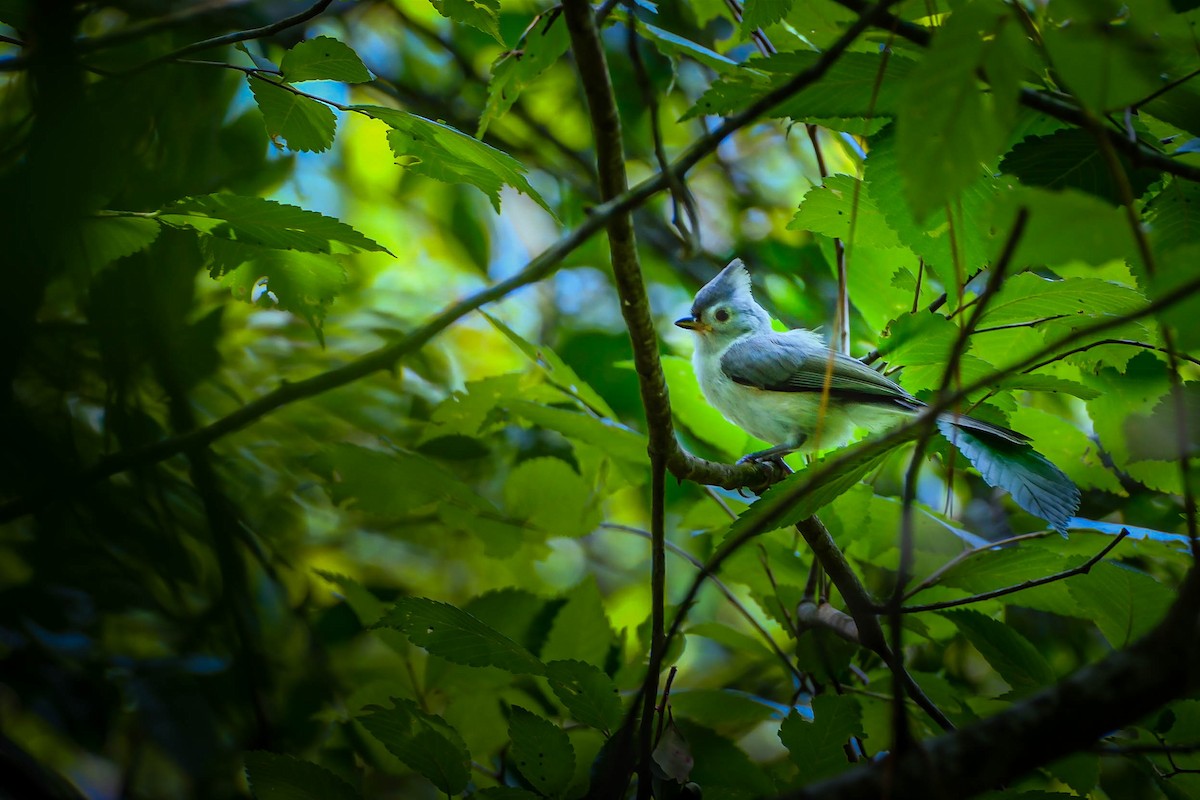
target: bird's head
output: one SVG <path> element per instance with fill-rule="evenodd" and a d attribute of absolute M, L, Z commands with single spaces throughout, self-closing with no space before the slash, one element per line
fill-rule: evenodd
<path fill-rule="evenodd" d="M 721 342 L 736 339 L 747 334 L 765 332 L 771 329 L 770 317 L 764 309 L 755 302 L 751 292 L 751 280 L 745 264 L 739 259 L 735 259 L 697 293 L 691 309 L 691 315 L 676 321 L 675 325 L 696 332 L 706 342 Z"/>

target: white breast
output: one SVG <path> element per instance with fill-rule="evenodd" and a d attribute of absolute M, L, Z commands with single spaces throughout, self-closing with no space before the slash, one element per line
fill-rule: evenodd
<path fill-rule="evenodd" d="M 751 435 L 774 445 L 805 443 L 803 449 L 824 448 L 843 443 L 853 432 L 854 425 L 845 409 L 828 405 L 822 412 L 820 392 L 783 392 L 763 390 L 733 382 L 721 369 L 719 354 L 706 351 L 702 342 L 698 342 L 693 357 L 693 367 L 705 399 L 729 421 Z"/>

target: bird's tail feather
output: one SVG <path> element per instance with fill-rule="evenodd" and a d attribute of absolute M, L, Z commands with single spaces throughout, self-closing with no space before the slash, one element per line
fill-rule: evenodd
<path fill-rule="evenodd" d="M 1069 520 L 1078 508 L 1081 493 L 1069 477 L 1029 445 L 1026 437 L 1002 427 L 964 416 L 947 414 L 939 417 L 937 425 L 942 434 L 963 453 L 988 484 L 1008 491 L 1019 507 L 1045 520 L 1056 530 L 1064 534 Z"/>

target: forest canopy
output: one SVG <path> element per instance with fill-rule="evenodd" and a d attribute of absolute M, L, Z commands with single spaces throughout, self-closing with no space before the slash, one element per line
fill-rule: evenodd
<path fill-rule="evenodd" d="M 0 1 L 0 226 L 6 284 L 0 294 L 0 798 L 597 798 L 1200 798 L 1200 584 L 1195 475 L 1200 437 L 1200 3 L 1190 0 L 603 0 L 276 0 Z M 690 363 L 695 335 L 670 324 L 692 313 L 693 295 L 736 257 L 777 329 L 818 329 L 832 348 L 897 381 L 916 410 L 898 429 L 811 444 L 776 467 L 738 459 L 766 447 L 707 403 Z M 1079 508 L 1061 525 L 1004 492 L 1023 444 L 988 462 L 966 458 L 936 433 L 942 411 L 1018 431 L 1081 490 Z M 831 378 L 813 389 L 822 404 L 836 401 Z"/>

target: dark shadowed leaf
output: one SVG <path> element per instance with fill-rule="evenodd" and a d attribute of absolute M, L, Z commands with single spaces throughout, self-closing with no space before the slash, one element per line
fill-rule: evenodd
<path fill-rule="evenodd" d="M 157 212 L 157 217 L 166 223 L 193 229 L 211 236 L 256 246 L 319 253 L 368 251 L 373 252 L 388 252 L 383 246 L 336 219 L 291 205 L 261 198 L 226 194 L 212 194 L 184 198 Z"/>
<path fill-rule="evenodd" d="M 409 597 L 400 599 L 377 625 L 395 628 L 407 634 L 413 643 L 451 662 L 471 666 L 492 666 L 517 674 L 543 674 L 546 668 L 535 656 L 523 647 L 468 613 L 448 604 L 426 598 Z"/>
<path fill-rule="evenodd" d="M 781 725 L 778 735 L 780 740 L 788 749 L 792 760 L 799 768 L 802 779 L 807 782 L 836 774 L 850 766 L 846 748 L 851 737 L 862 734 L 862 712 L 858 701 L 851 697 L 827 694 L 812 698 L 812 720 L 793 710 Z"/>
<path fill-rule="evenodd" d="M 575 753 L 566 733 L 557 725 L 519 706 L 514 706 L 511 711 L 509 732 L 512 743 L 511 764 L 542 794 L 549 797 L 560 797 L 571 783 L 575 767 Z"/>
<path fill-rule="evenodd" d="M 607 734 L 614 730 L 621 720 L 622 708 L 618 691 L 611 678 L 593 664 L 575 660 L 550 661 L 546 665 L 546 676 L 555 695 L 563 704 L 572 718 L 579 722 L 593 727 Z"/>
<path fill-rule="evenodd" d="M 244 758 L 247 776 L 253 795 L 258 800 L 356 800 L 360 796 L 350 785 L 330 771 L 313 763 L 293 756 L 258 751 L 247 753 Z"/>
<path fill-rule="evenodd" d="M 422 711 L 412 700 L 392 698 L 393 708 L 372 707 L 369 714 L 356 718 L 359 723 L 405 764 L 431 781 L 442 792 L 448 795 L 461 793 L 466 787 L 470 776 L 470 755 L 459 733 L 441 717 Z"/>
<path fill-rule="evenodd" d="M 1055 675 L 1046 660 L 1030 642 L 1015 630 L 999 621 L 973 610 L 965 609 L 943 612 L 944 616 L 952 621 L 969 641 L 998 673 L 1016 691 L 1026 691 L 1039 689 L 1053 682 Z"/>

